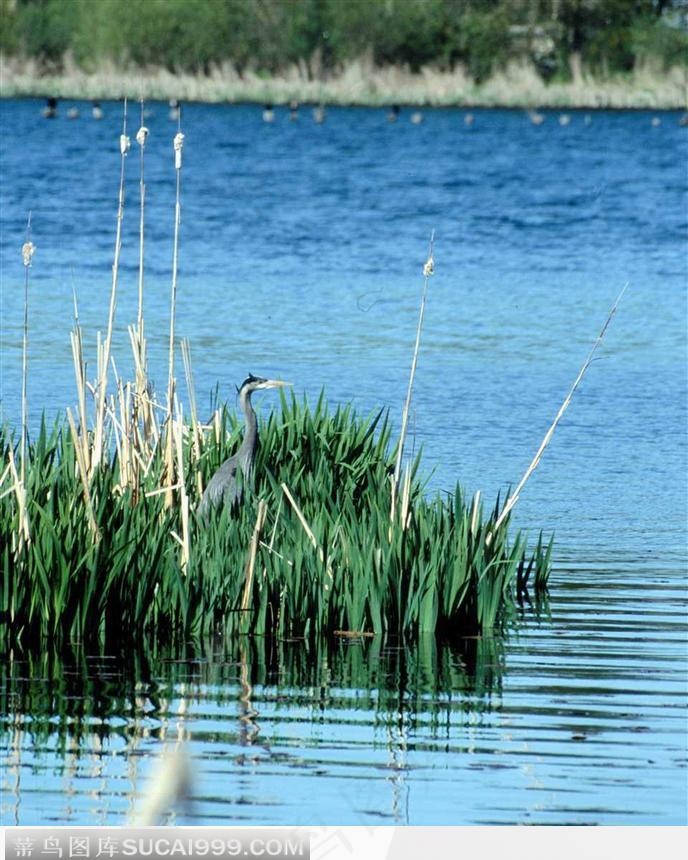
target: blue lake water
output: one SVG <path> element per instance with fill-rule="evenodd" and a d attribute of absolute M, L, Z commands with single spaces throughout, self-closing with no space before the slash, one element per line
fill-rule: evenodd
<path fill-rule="evenodd" d="M 84 658 L 82 665 L 46 665 L 15 655 L 2 674 L 2 823 L 120 823 L 151 784 L 162 747 L 182 737 L 194 771 L 190 804 L 177 814 L 179 823 L 688 823 L 686 557 L 686 347 L 688 130 L 678 126 L 678 114 L 635 112 L 573 114 L 567 127 L 551 111 L 537 128 L 519 111 L 477 111 L 471 128 L 458 110 L 428 111 L 419 126 L 404 112 L 392 126 L 378 110 L 331 109 L 321 126 L 304 110 L 295 123 L 280 109 L 273 124 L 263 124 L 258 106 L 185 106 L 177 332 L 190 340 L 197 398 L 203 412 L 215 384 L 228 401 L 248 371 L 293 380 L 296 392 L 314 399 L 324 386 L 331 404 L 353 401 L 363 413 L 385 406 L 398 425 L 407 382 L 430 234 L 435 231 L 435 272 L 430 285 L 410 426 L 411 444 L 423 448 L 430 489 L 481 489 L 488 501 L 523 474 L 623 285 L 629 286 L 599 352 L 515 511 L 515 525 L 555 535 L 555 561 L 547 610 L 526 609 L 520 630 L 501 642 L 467 643 L 462 652 L 353 642 L 307 655 L 292 645 L 277 656 L 214 645 L 193 661 L 156 656 L 137 668 Z M 29 401 L 31 426 L 73 404 L 75 395 L 69 337 L 75 291 L 95 373 L 95 333 L 106 326 L 116 222 L 121 106 L 105 104 L 105 120 L 42 120 L 39 101 L 0 101 L 2 175 L 0 257 L 1 419 L 19 425 L 24 277 L 21 255 L 29 210 L 36 252 L 29 282 Z M 174 208 L 173 124 L 164 105 L 152 104 L 146 122 L 146 317 L 153 376 L 165 387 Z M 138 278 L 139 162 L 136 143 L 126 163 L 127 184 L 115 351 L 119 371 L 129 372 L 127 324 L 135 322 Z M 132 137 L 139 125 L 137 105 L 128 115 Z M 259 405 L 265 415 L 275 401 L 266 392 Z"/>

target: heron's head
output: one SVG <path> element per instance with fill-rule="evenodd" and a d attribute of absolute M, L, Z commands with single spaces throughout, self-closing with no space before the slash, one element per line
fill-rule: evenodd
<path fill-rule="evenodd" d="M 259 390 L 291 386 L 292 383 L 279 380 L 271 379 L 255 376 L 249 373 L 248 377 L 244 380 L 237 390 L 240 395 L 247 395 Z"/>

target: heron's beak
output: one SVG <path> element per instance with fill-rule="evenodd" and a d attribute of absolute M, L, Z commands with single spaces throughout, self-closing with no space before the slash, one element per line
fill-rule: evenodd
<path fill-rule="evenodd" d="M 280 380 L 276 380 L 268 379 L 258 385 L 256 389 L 263 389 L 285 387 L 291 387 L 293 383 Z"/>

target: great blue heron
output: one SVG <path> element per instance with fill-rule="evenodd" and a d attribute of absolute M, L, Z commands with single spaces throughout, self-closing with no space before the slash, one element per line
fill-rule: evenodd
<path fill-rule="evenodd" d="M 241 499 L 243 484 L 250 480 L 254 459 L 258 444 L 258 435 L 256 415 L 251 403 L 251 397 L 254 391 L 288 386 L 292 383 L 259 377 L 250 374 L 238 389 L 239 401 L 245 417 L 245 431 L 243 440 L 238 452 L 223 462 L 212 477 L 203 494 L 198 510 L 201 517 L 206 517 L 212 508 L 216 508 L 222 505 L 232 506 Z M 237 481 L 239 470 L 242 476 Z"/>

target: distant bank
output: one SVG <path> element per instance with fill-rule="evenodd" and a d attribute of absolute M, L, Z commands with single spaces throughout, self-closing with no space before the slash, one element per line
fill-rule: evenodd
<path fill-rule="evenodd" d="M 240 75 L 230 63 L 216 68 L 208 75 L 183 73 L 175 74 L 163 68 L 122 68 L 106 63 L 91 74 L 69 64 L 58 74 L 40 73 L 35 62 L 0 56 L 0 97 L 34 96 L 73 99 L 117 99 L 122 97 L 205 102 L 249 102 L 285 104 L 291 101 L 340 105 L 378 106 L 397 103 L 424 106 L 444 106 L 530 108 L 686 109 L 688 105 L 688 66 L 672 68 L 666 71 L 648 66 L 635 69 L 632 73 L 601 78 L 579 73 L 570 81 L 545 83 L 529 63 L 512 64 L 479 85 L 459 66 L 449 73 L 428 66 L 416 74 L 400 66 L 376 67 L 364 61 L 351 62 L 324 80 L 310 80 L 302 68 L 295 66 L 280 75 L 268 77 L 249 71 Z"/>

